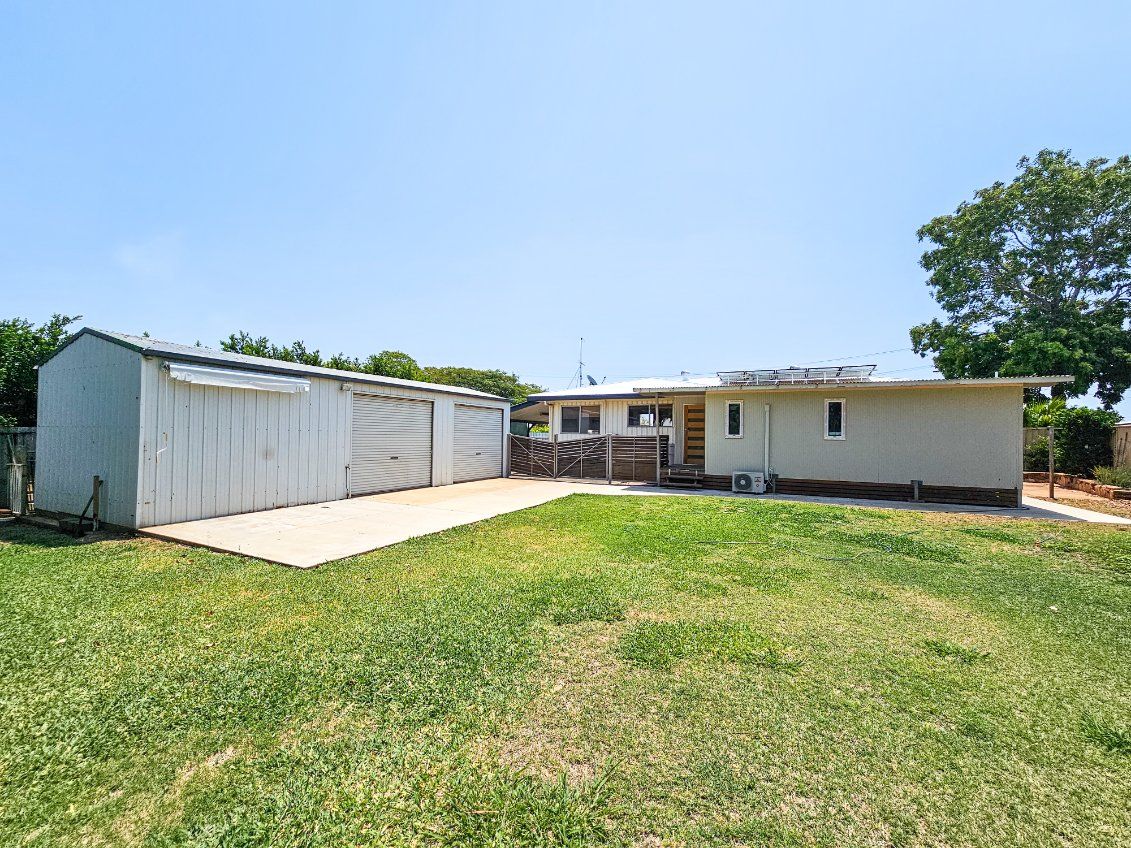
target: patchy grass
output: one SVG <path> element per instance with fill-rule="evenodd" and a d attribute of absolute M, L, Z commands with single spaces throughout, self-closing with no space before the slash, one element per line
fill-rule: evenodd
<path fill-rule="evenodd" d="M 789 660 L 761 634 L 748 624 L 720 621 L 694 621 L 682 620 L 673 622 L 655 621 L 638 622 L 625 632 L 620 642 L 620 657 L 645 668 L 669 670 L 675 663 L 692 658 L 707 658 L 787 671 L 795 669 L 799 664 L 797 660 Z"/>
<path fill-rule="evenodd" d="M 947 639 L 928 639 L 923 642 L 924 647 L 930 652 L 940 657 L 956 660 L 962 664 L 969 665 L 986 659 L 990 656 L 989 652 L 960 645 Z"/>
<path fill-rule="evenodd" d="M 1083 731 L 1086 737 L 1093 742 L 1112 752 L 1128 755 L 1131 754 L 1131 729 L 1125 726 L 1119 727 L 1101 720 L 1091 715 L 1086 715 L 1082 723 Z"/>
<path fill-rule="evenodd" d="M 731 499 L 576 496 L 305 572 L 137 538 L 86 544 L 22 528 L 0 529 L 0 844 L 38 846 L 759 845 L 938 846 L 1119 845 L 1131 843 L 1131 625 L 1131 534 L 1117 528 Z"/>

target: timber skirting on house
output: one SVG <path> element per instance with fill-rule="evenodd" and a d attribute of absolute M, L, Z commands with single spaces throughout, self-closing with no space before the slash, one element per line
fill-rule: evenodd
<path fill-rule="evenodd" d="M 914 489 L 912 484 L 884 483 L 854 481 L 778 478 L 775 492 L 782 494 L 875 500 L 914 501 Z M 919 501 L 937 503 L 963 504 L 1015 508 L 1019 504 L 1018 489 L 945 486 L 924 484 L 919 487 Z M 726 475 L 705 475 L 701 476 L 703 489 L 731 490 L 731 477 Z"/>

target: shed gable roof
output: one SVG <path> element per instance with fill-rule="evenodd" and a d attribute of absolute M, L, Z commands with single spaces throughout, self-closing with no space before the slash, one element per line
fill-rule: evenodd
<path fill-rule="evenodd" d="M 508 399 L 471 389 L 382 376 L 302 364 L 217 350 L 200 346 L 179 344 L 130 334 L 84 327 L 72 336 L 55 353 L 52 358 L 83 335 L 90 335 L 128 348 L 146 356 L 160 356 L 180 361 L 205 363 L 240 368 L 268 373 L 320 377 L 363 384 L 414 389 L 499 401 Z"/>

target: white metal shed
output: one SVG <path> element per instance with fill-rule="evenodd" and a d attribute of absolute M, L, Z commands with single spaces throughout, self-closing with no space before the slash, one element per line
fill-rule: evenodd
<path fill-rule="evenodd" d="M 90 495 L 93 475 L 103 479 L 100 512 L 103 522 L 135 528 L 346 498 L 350 496 L 505 475 L 509 406 L 505 399 L 472 390 L 302 365 L 84 328 L 39 369 L 37 473 L 37 509 L 67 515 L 80 515 Z"/>

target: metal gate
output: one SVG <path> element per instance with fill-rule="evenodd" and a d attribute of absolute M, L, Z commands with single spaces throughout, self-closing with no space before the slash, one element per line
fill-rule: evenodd
<path fill-rule="evenodd" d="M 653 437 L 640 437 L 607 435 L 560 441 L 533 439 L 511 434 L 510 439 L 510 472 L 534 477 L 596 479 L 644 482 L 654 482 L 657 478 L 657 440 Z M 669 466 L 669 436 L 662 435 L 659 442 L 660 468 Z"/>

